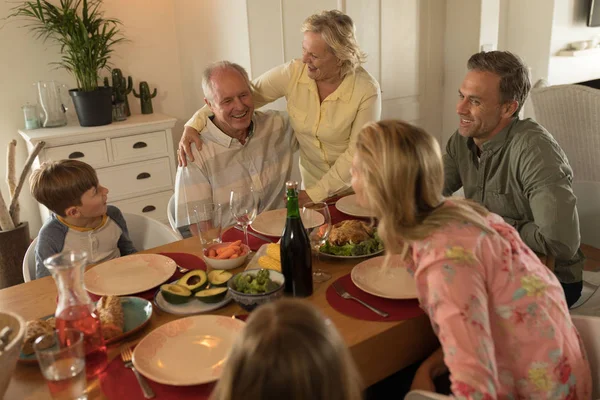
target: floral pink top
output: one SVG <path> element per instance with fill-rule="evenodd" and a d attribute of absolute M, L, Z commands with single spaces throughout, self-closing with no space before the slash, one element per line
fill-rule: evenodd
<path fill-rule="evenodd" d="M 498 234 L 489 234 L 470 224 L 456 223 L 441 229 L 426 240 L 413 243 L 412 254 L 414 264 L 408 266 L 415 278 L 421 305 L 428 314 L 443 348 L 444 360 L 450 371 L 453 394 L 459 398 L 476 399 L 589 399 L 591 395 L 591 371 L 578 334 L 571 321 L 561 285 L 554 275 L 522 241 L 517 231 L 495 214 L 490 214 L 488 218 L 489 228 Z"/>

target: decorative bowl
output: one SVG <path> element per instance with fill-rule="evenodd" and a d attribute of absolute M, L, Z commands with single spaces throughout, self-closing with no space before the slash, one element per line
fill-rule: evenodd
<path fill-rule="evenodd" d="M 247 256 L 250 252 L 250 248 L 244 244 L 239 244 L 242 249 L 242 255 L 236 258 L 232 259 L 219 259 L 208 257 L 208 253 L 210 249 L 215 249 L 226 247 L 233 242 L 225 242 L 223 243 L 218 243 L 210 245 L 204 249 L 203 258 L 207 265 L 214 269 L 227 270 L 234 269 L 242 265 L 246 260 Z"/>
<path fill-rule="evenodd" d="M 260 294 L 247 294 L 236 290 L 235 284 L 237 276 L 256 275 L 260 269 L 251 269 L 238 273 L 231 278 L 228 283 L 229 292 L 234 300 L 245 310 L 249 312 L 253 311 L 257 307 L 261 305 L 280 298 L 283 297 L 284 285 L 285 280 L 282 273 L 272 270 L 268 270 L 270 278 L 277 286 L 277 287 L 270 291 Z"/>
<path fill-rule="evenodd" d="M 9 336 L 9 342 L 0 355 L 0 399 L 3 398 L 4 394 L 7 389 L 17 361 L 25 334 L 26 328 L 26 323 L 24 319 L 15 313 L 4 311 L 0 313 L 0 331 L 6 326 L 12 328 L 12 332 Z"/>

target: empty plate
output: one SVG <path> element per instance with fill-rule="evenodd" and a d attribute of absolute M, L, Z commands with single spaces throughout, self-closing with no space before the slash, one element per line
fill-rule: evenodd
<path fill-rule="evenodd" d="M 142 292 L 153 288 L 167 281 L 173 274 L 176 268 L 176 264 L 171 258 L 156 254 L 134 254 L 107 261 L 96 266 L 91 269 L 84 274 L 84 280 L 85 288 L 90 292 L 97 295 L 114 295 L 119 296 L 132 294 Z"/>
<path fill-rule="evenodd" d="M 244 327 L 245 323 L 235 318 L 215 315 L 203 315 L 183 318 L 164 324 L 147 335 L 136 347 L 133 354 L 133 363 L 138 372 L 156 382 L 169 385 L 186 386 L 208 383 L 217 380 L 220 376 L 228 354 L 234 342 Z"/>
<path fill-rule="evenodd" d="M 390 267 L 384 267 L 383 262 L 385 257 L 381 256 L 367 260 L 356 265 L 351 272 L 351 278 L 354 284 L 360 289 L 375 296 L 391 299 L 410 299 L 417 298 L 417 293 L 415 281 L 401 261 L 394 262 L 394 258 L 392 258 Z"/>
<path fill-rule="evenodd" d="M 252 225 L 252 229 L 258 233 L 265 235 L 278 237 L 282 235 L 285 226 L 287 215 L 287 209 L 277 209 L 261 213 L 262 214 L 258 215 Z M 308 210 L 307 217 L 302 216 L 302 220 L 305 228 L 315 227 L 323 224 L 324 218 L 322 214 L 312 210 Z M 306 226 L 306 221 L 310 221 L 310 226 Z"/>
<path fill-rule="evenodd" d="M 355 194 L 341 198 L 335 203 L 335 207 L 341 212 L 351 216 L 360 217 L 372 217 L 373 215 L 371 211 L 361 206 L 357 202 L 357 197 Z"/>

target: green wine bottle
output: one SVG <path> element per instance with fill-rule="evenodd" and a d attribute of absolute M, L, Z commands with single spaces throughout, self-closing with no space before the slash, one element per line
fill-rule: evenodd
<path fill-rule="evenodd" d="M 281 238 L 280 251 L 282 270 L 285 280 L 285 285 L 284 292 L 295 297 L 306 297 L 312 295 L 313 291 L 312 268 L 312 262 L 310 242 L 308 235 L 304 227 L 300 216 L 298 200 L 297 182 L 290 181 L 286 182 L 287 198 L 287 213 L 286 224 Z"/>

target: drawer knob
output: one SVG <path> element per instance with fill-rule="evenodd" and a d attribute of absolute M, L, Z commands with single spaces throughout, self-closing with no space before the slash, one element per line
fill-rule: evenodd
<path fill-rule="evenodd" d="M 156 207 L 152 205 L 147 205 L 149 206 L 145 206 L 142 210 L 143 213 L 151 212 L 156 210 Z"/>
<path fill-rule="evenodd" d="M 144 142 L 139 141 L 141 142 L 136 142 L 133 146 L 134 149 L 139 149 L 147 147 L 147 144 Z"/>
<path fill-rule="evenodd" d="M 151 177 L 151 175 L 149 173 L 145 172 L 138 174 L 137 177 L 138 180 L 147 179 Z"/>
<path fill-rule="evenodd" d="M 70 159 L 74 159 L 83 158 L 85 156 L 84 153 L 77 151 L 70 154 L 69 154 L 68 158 Z"/>

